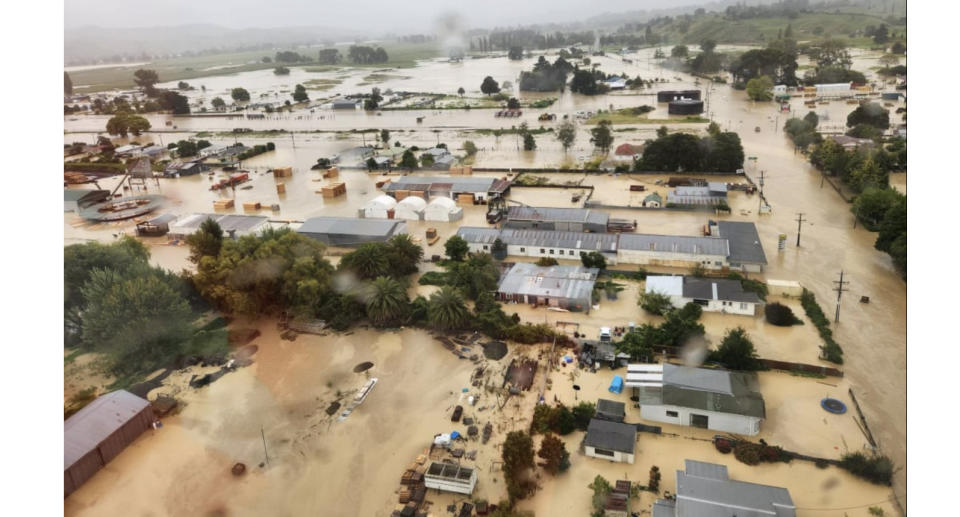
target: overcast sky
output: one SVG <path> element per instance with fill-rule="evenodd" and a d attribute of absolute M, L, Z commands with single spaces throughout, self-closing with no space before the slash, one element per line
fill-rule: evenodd
<path fill-rule="evenodd" d="M 450 0 L 229 0 L 164 0 L 156 2 L 119 2 L 115 0 L 65 0 L 65 25 L 69 28 L 86 25 L 97 25 L 107 27 L 132 27 L 201 24 L 215 24 L 233 28 L 303 26 L 336 26 L 358 30 L 392 31 L 399 34 L 425 32 L 433 29 L 433 21 L 442 14 L 452 12 L 458 14 L 462 28 L 505 26 L 558 22 L 572 22 L 603 13 L 702 4 L 705 0 L 476 0 L 470 2 Z"/>

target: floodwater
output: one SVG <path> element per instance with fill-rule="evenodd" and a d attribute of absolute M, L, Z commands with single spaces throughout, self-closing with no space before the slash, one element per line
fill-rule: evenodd
<path fill-rule="evenodd" d="M 318 446 L 317 460 L 295 475 L 284 468 L 283 483 L 255 475 L 239 482 L 227 476 L 229 464 L 240 456 L 253 465 L 258 441 L 226 454 L 217 448 L 214 430 L 243 428 L 253 443 L 259 423 L 216 410 L 239 405 L 233 387 L 255 402 L 263 415 L 277 413 L 277 427 L 293 418 L 285 405 L 296 398 L 291 392 L 338 370 L 325 361 L 306 362 L 330 347 L 302 348 L 301 338 L 294 344 L 276 340 L 275 346 L 292 354 L 274 363 L 280 372 L 269 382 L 252 378 L 254 370 L 229 375 L 195 396 L 196 402 L 180 416 L 183 440 L 152 446 L 168 438 L 145 437 L 95 479 L 68 500 L 68 514 L 96 514 L 119 502 L 104 495 L 105 489 L 118 483 L 148 491 L 146 483 L 157 481 L 168 496 L 144 499 L 171 506 L 159 513 L 170 514 L 189 505 L 213 503 L 225 483 L 238 483 L 244 489 L 228 496 L 234 508 L 287 508 L 290 515 L 324 508 L 351 509 L 350 514 L 370 514 L 380 508 L 350 495 L 347 484 L 328 479 L 375 479 L 369 491 L 391 490 L 401 470 L 422 448 L 421 435 L 433 436 L 447 385 L 436 378 L 436 370 L 451 378 L 463 367 L 448 354 L 425 353 L 425 338 L 402 342 L 393 355 L 364 348 L 394 335 L 371 335 L 363 340 L 344 336 L 334 343 L 352 357 L 343 368 L 367 359 L 385 367 L 397 380 L 378 387 L 371 400 L 345 424 L 354 425 L 385 408 L 374 401 L 386 392 L 407 410 L 353 429 L 353 436 L 340 438 L 339 446 Z M 786 118 L 773 103 L 755 104 L 727 85 L 711 85 L 707 111 L 722 127 L 739 132 L 747 155 L 757 159 L 746 171 L 755 179 L 763 170 L 771 215 L 757 215 L 758 197 L 731 193 L 732 213 L 718 218 L 756 222 L 769 263 L 762 277 L 797 281 L 813 292 L 828 316 L 836 311 L 835 281 L 842 270 L 848 283 L 834 336 L 845 352 L 843 387 L 851 386 L 882 449 L 901 468 L 895 476 L 894 493 L 905 502 L 906 450 L 906 286 L 887 255 L 872 248 L 877 235 L 855 225 L 849 206 L 792 147 L 780 130 Z M 537 151 L 521 151 L 515 136 L 481 136 L 468 129 L 508 127 L 525 120 L 537 128 L 536 115 L 543 111 L 567 114 L 603 106 L 653 105 L 656 100 L 644 95 L 611 95 L 589 98 L 566 93 L 547 110 L 526 110 L 523 119 L 496 120 L 491 110 L 398 111 L 381 114 L 316 112 L 263 120 L 216 117 L 172 118 L 177 131 L 216 131 L 242 127 L 307 131 L 374 127 L 391 129 L 392 140 L 423 147 L 446 141 L 453 150 L 469 139 L 480 148 L 475 167 L 555 167 L 590 155 L 588 127 L 580 123 L 575 147 L 567 154 L 550 135 L 537 136 Z M 272 166 L 294 166 L 285 197 L 277 196 L 274 177 L 254 171 L 250 190 L 210 192 L 206 175 L 161 181 L 160 190 L 172 200 L 166 211 L 183 214 L 212 211 L 212 201 L 226 195 L 244 201 L 281 204 L 280 212 L 261 211 L 275 220 L 298 220 L 317 215 L 352 215 L 367 200 L 377 196 L 377 174 L 340 170 L 348 195 L 330 201 L 315 193 L 324 182 L 308 167 L 318 159 L 362 143 L 362 136 L 330 133 L 297 134 L 265 138 L 239 137 L 247 145 L 275 141 L 278 149 L 243 163 L 258 172 Z M 811 465 L 769 466 L 747 470 L 728 458 L 719 458 L 708 443 L 699 458 L 728 463 L 734 478 L 789 486 L 796 501 L 809 501 L 808 508 L 832 508 L 869 503 L 874 493 L 864 488 L 837 490 L 856 482 L 834 470 L 825 471 L 841 484 L 827 483 Z M 467 61 L 459 65 L 430 61 L 417 68 L 386 72 L 411 77 L 379 83 L 378 87 L 451 93 L 463 85 L 472 96 L 485 74 L 514 82 L 518 72 L 533 65 L 498 58 Z M 815 364 L 819 340 L 811 324 L 787 329 L 770 328 L 757 319 L 705 314 L 708 337 L 715 342 L 729 326 L 744 325 L 763 355 Z M 803 378 L 785 397 L 771 383 L 768 405 L 779 399 L 782 412 L 771 411 L 765 426 L 772 443 L 803 447 L 804 434 L 784 422 L 804 428 L 821 420 L 798 423 L 790 408 L 822 397 L 827 387 Z M 697 235 L 711 213 L 615 209 L 610 216 L 636 219 L 639 232 Z M 594 474 L 577 467 L 586 461 L 613 480 L 621 470 L 574 454 L 574 470 L 530 502 L 544 516 L 561 494 L 582 491 Z M 688 454 L 686 440 L 648 446 L 630 476 L 643 481 L 650 463 L 661 465 L 666 490 L 674 481 L 673 471 Z M 636 204 L 626 185 L 651 178 L 549 174 L 556 181 L 580 180 L 596 187 L 594 198 L 622 204 Z M 586 328 L 604 322 L 644 321 L 634 299 L 639 285 L 630 285 L 616 304 L 604 303 L 588 317 L 574 314 Z M 598 58 L 604 71 L 671 79 L 663 88 L 694 88 L 694 77 L 660 69 L 639 54 L 633 65 L 609 64 L 615 57 Z M 219 91 L 239 85 L 260 93 L 281 87 L 269 70 L 191 81 Z M 132 232 L 133 222 L 91 227 L 77 223 L 73 214 L 65 214 L 65 244 L 90 239 L 109 241 L 120 231 Z M 467 206 L 462 223 L 407 223 L 418 238 L 428 226 L 438 227 L 442 240 L 427 250 L 427 256 L 442 253 L 442 242 L 461 225 L 484 225 L 485 206 Z M 569 191 L 515 188 L 511 196 L 525 203 L 572 207 Z M 92 140 L 107 118 L 80 116 L 66 123 L 65 142 Z M 155 261 L 173 269 L 185 267 L 185 248 L 156 244 Z M 826 126 L 842 123 L 853 106 L 838 100 L 816 108 Z M 652 138 L 655 126 L 619 126 L 614 145 Z M 132 466 L 144 455 L 180 458 L 160 472 Z M 321 96 L 367 90 L 351 86 L 371 71 L 348 71 L 349 78 Z M 202 478 L 213 495 L 198 500 L 173 493 Z M 556 320 L 569 315 L 510 306 L 531 321 Z M 872 78 L 876 55 L 857 52 L 854 66 Z M 282 487 L 283 501 L 263 497 L 263 486 Z M 375 457 L 360 444 L 383 443 L 386 457 Z M 860 446 L 856 433 L 840 431 L 851 450 Z M 906 175 L 892 177 L 894 187 L 906 192 Z M 790 104 L 796 115 L 807 113 L 800 98 Z M 798 213 L 803 213 L 801 245 L 796 245 Z M 671 129 L 702 130 L 703 125 L 671 124 Z M 165 128 L 166 116 L 151 116 L 154 128 Z M 780 233 L 788 234 L 786 250 L 776 251 Z M 175 136 L 155 133 L 141 138 L 169 141 Z M 276 388 L 285 395 L 274 399 L 267 396 Z M 291 73 L 289 84 L 307 78 Z M 310 78 L 323 78 L 337 73 L 310 74 Z M 115 186 L 116 179 L 101 181 L 101 186 Z M 390 435 L 383 429 L 405 429 Z"/>

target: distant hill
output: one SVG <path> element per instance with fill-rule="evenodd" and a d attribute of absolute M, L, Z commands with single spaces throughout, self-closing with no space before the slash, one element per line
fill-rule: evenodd
<path fill-rule="evenodd" d="M 163 27 L 125 28 L 110 28 L 87 26 L 66 29 L 64 43 L 65 62 L 66 66 L 107 62 L 116 62 L 157 58 L 217 51 L 249 50 L 350 40 L 359 36 L 359 32 L 341 28 L 317 27 L 297 27 L 234 29 L 208 24 Z"/>

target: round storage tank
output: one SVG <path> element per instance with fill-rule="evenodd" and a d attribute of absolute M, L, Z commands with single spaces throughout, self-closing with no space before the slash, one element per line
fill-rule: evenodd
<path fill-rule="evenodd" d="M 668 113 L 671 115 L 695 115 L 702 114 L 704 110 L 704 102 L 699 100 L 685 99 L 681 99 L 683 100 L 671 101 L 668 106 Z"/>

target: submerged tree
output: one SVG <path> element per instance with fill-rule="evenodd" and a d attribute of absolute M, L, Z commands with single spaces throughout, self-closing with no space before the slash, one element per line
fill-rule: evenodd
<path fill-rule="evenodd" d="M 380 276 L 371 283 L 367 297 L 366 308 L 367 316 L 374 325 L 380 327 L 392 326 L 401 323 L 408 310 L 409 300 L 404 286 L 398 281 L 390 277 Z"/>
<path fill-rule="evenodd" d="M 462 329 L 468 323 L 469 312 L 465 304 L 463 296 L 455 288 L 448 286 L 443 286 L 439 291 L 435 292 L 430 296 L 427 311 L 428 322 L 434 329 L 448 331 Z"/>

